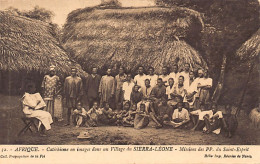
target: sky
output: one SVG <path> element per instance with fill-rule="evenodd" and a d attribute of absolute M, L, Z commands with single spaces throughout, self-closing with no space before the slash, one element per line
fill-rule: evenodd
<path fill-rule="evenodd" d="M 7 8 L 12 7 L 17 8 L 20 10 L 29 10 L 33 9 L 37 4 L 40 7 L 50 10 L 55 14 L 52 21 L 60 26 L 62 26 L 65 22 L 68 14 L 72 11 L 79 8 L 91 7 L 92 6 L 99 5 L 101 2 L 101 0 L 0 0 L 0 10 L 4 10 Z M 134 6 L 132 7 L 150 6 L 154 6 L 154 0 L 119 0 L 121 3 L 123 7 L 129 7 Z"/>

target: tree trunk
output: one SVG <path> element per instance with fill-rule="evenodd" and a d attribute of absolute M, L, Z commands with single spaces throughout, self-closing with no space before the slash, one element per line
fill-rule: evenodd
<path fill-rule="evenodd" d="M 249 70 L 247 78 L 243 89 L 242 92 L 241 96 L 238 102 L 239 102 L 237 106 L 236 112 L 235 115 L 237 116 L 239 113 L 244 99 L 247 88 L 251 75 L 253 71 L 254 64 L 254 60 L 253 62 L 252 60 L 249 66 Z"/>
<path fill-rule="evenodd" d="M 225 53 L 223 56 L 223 58 L 221 68 L 220 76 L 216 87 L 214 92 L 212 96 L 212 101 L 216 103 L 217 103 L 221 94 L 221 92 L 223 88 L 224 79 L 226 66 L 227 61 L 226 63 L 227 57 Z"/>

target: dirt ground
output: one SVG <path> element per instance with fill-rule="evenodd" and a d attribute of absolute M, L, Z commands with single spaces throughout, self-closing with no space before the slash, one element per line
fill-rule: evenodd
<path fill-rule="evenodd" d="M 249 120 L 245 117 L 238 117 L 239 125 L 236 133 L 233 138 L 226 138 L 220 134 L 221 135 L 209 134 L 205 134 L 200 131 L 195 131 L 167 128 L 158 129 L 152 128 L 154 122 L 151 122 L 147 128 L 139 130 L 129 127 L 105 126 L 88 128 L 84 127 L 77 128 L 73 126 L 63 126 L 65 122 L 56 122 L 52 125 L 52 129 L 46 133 L 49 135 L 45 137 L 41 137 L 36 133 L 30 133 L 29 131 L 19 137 L 17 135 L 24 125 L 21 119 L 22 113 L 18 97 L 10 96 L 0 96 L 0 114 L 1 112 L 0 121 L 0 144 L 4 144 L 47 145 L 84 145 L 95 144 L 97 145 L 102 144 L 125 145 L 129 144 L 138 145 L 147 145 L 151 144 L 164 145 L 252 145 L 260 145 L 260 129 L 253 128 Z M 88 131 L 91 134 L 92 138 L 83 140 L 76 139 L 79 133 L 84 131 Z"/>

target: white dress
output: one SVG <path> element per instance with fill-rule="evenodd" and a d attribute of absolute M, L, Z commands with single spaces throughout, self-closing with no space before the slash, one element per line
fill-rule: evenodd
<path fill-rule="evenodd" d="M 47 131 L 48 130 L 52 128 L 51 127 L 50 124 L 53 123 L 52 117 L 50 113 L 46 111 L 40 109 L 46 107 L 46 105 L 40 94 L 38 93 L 33 94 L 25 93 L 23 97 L 22 98 L 23 107 L 23 111 L 27 118 L 28 117 L 34 117 L 40 120 L 38 128 L 39 128 L 42 123 Z M 41 103 L 38 103 L 39 102 Z"/>

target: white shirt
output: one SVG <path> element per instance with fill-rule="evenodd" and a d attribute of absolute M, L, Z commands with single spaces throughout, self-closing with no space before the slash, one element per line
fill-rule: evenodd
<path fill-rule="evenodd" d="M 172 117 L 173 120 L 177 118 L 184 120 L 190 120 L 189 113 L 187 109 L 183 108 L 182 109 L 179 113 L 179 110 L 177 109 L 174 110 Z"/>
<path fill-rule="evenodd" d="M 147 79 L 151 80 L 150 81 L 150 84 L 152 88 L 155 86 L 156 86 L 158 77 L 158 75 L 154 74 L 155 75 L 150 76 L 152 75 L 147 75 Z"/>
<path fill-rule="evenodd" d="M 199 84 L 200 82 L 200 85 L 204 85 L 202 86 L 207 85 L 212 86 L 212 81 L 213 83 L 212 78 L 199 78 L 198 81 Z"/>
<path fill-rule="evenodd" d="M 171 99 L 171 95 L 170 94 L 174 92 L 175 86 L 173 85 L 171 89 L 170 86 L 166 87 L 166 94 L 168 97 L 168 99 Z"/>
<path fill-rule="evenodd" d="M 197 89 L 199 78 L 194 79 L 191 83 L 192 84 L 188 83 L 190 84 L 186 86 L 185 87 L 188 93 L 192 93 L 195 92 L 193 91 L 198 92 L 198 89 Z"/>
<path fill-rule="evenodd" d="M 145 74 L 141 75 L 137 74 L 139 75 L 136 75 L 134 78 L 134 82 L 142 88 L 146 87 L 145 86 L 145 81 L 147 78 L 147 76 Z"/>
<path fill-rule="evenodd" d="M 123 93 L 124 91 L 124 100 L 130 101 L 130 96 L 133 88 L 135 84 L 131 81 L 132 82 L 124 82 L 122 88 Z"/>
<path fill-rule="evenodd" d="M 180 72 L 174 73 L 176 72 L 171 72 L 169 75 L 169 77 L 174 79 L 174 85 L 178 83 L 179 73 Z"/>
<path fill-rule="evenodd" d="M 171 77 L 168 75 L 159 75 L 159 78 L 161 78 L 166 87 L 170 84 L 168 84 L 168 79 Z"/>

